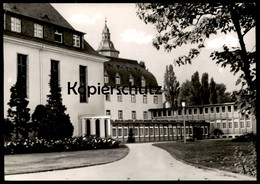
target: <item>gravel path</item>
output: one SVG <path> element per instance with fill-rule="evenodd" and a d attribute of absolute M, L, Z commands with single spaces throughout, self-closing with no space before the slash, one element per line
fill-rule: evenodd
<path fill-rule="evenodd" d="M 127 145 L 130 149 L 130 153 L 124 158 L 115 162 L 107 164 L 88 167 L 70 169 L 36 173 L 15 175 L 9 175 L 5 176 L 5 180 L 256 180 L 255 178 L 238 174 L 230 173 L 224 171 L 214 170 L 215 171 L 210 170 L 200 169 L 190 165 L 185 164 L 175 159 L 167 152 L 159 148 L 151 145 L 153 143 L 136 143 Z"/>

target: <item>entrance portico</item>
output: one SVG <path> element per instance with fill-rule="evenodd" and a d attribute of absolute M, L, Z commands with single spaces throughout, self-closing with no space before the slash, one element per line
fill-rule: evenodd
<path fill-rule="evenodd" d="M 111 136 L 111 127 L 110 116 L 104 115 L 97 116 L 93 115 L 82 115 L 80 116 L 79 117 L 79 130 L 80 136 L 89 135 L 95 135 L 98 137 L 105 138 L 103 137 Z"/>

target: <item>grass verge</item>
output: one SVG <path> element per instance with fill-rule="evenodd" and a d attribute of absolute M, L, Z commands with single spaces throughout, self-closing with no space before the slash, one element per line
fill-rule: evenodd
<path fill-rule="evenodd" d="M 214 168 L 231 172 L 235 173 L 239 173 L 239 167 L 234 165 L 238 162 L 234 154 L 237 147 L 245 156 L 246 154 L 246 158 L 250 159 L 255 156 L 248 150 L 248 145 L 251 143 L 245 142 L 231 142 L 231 140 L 200 140 L 202 141 L 188 142 L 185 145 L 183 142 L 161 143 L 152 144 L 167 151 L 174 157 L 178 159 L 182 160 L 187 163 L 198 166 Z"/>
<path fill-rule="evenodd" d="M 119 148 L 107 149 L 92 150 L 80 151 L 57 152 L 47 153 L 39 153 L 25 154 L 5 155 L 4 158 L 5 175 L 15 174 L 19 174 L 36 172 L 56 170 L 63 169 L 83 167 L 104 164 L 116 161 L 121 159 L 125 157 L 129 152 L 129 148 L 125 145 L 120 145 Z"/>

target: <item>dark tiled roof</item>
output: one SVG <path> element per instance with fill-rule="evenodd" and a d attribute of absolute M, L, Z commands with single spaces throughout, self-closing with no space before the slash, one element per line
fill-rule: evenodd
<path fill-rule="evenodd" d="M 107 73 L 109 76 L 109 81 L 108 85 L 112 86 L 116 86 L 115 81 L 115 77 L 117 73 L 119 74 L 121 79 L 121 83 L 120 86 L 128 86 L 129 84 L 129 79 L 130 75 L 132 75 L 134 79 L 134 86 L 140 87 L 141 85 L 141 80 L 142 76 L 145 78 L 146 82 L 146 86 L 158 86 L 157 81 L 153 74 L 151 73 L 147 70 L 141 67 L 136 60 L 132 60 L 120 58 L 108 57 L 106 58 L 112 59 L 109 61 L 104 63 L 104 69 Z"/>
<path fill-rule="evenodd" d="M 53 6 L 48 3 L 4 3 L 4 6 L 3 6 L 6 11 L 8 11 L 21 15 L 33 18 L 39 20 L 47 22 L 64 27 L 70 29 L 74 30 L 74 29 L 59 13 Z"/>

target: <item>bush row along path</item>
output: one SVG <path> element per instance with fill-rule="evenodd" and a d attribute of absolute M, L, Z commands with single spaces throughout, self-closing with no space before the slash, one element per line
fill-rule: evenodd
<path fill-rule="evenodd" d="M 255 178 L 248 176 L 226 172 L 227 171 L 200 169 L 190 165 L 185 164 L 175 159 L 167 152 L 159 148 L 152 145 L 154 143 L 137 143 L 133 144 L 127 144 L 130 150 L 129 154 L 121 160 L 107 164 L 87 167 L 53 171 L 15 175 L 6 175 L 4 180 L 256 180 Z"/>

